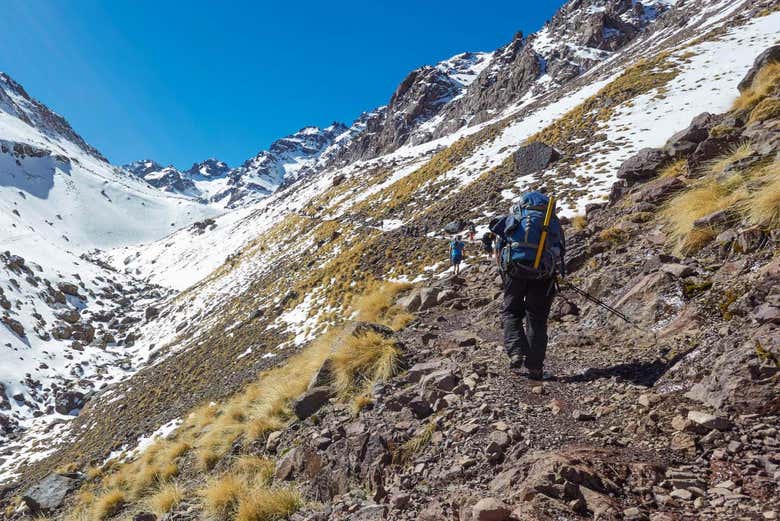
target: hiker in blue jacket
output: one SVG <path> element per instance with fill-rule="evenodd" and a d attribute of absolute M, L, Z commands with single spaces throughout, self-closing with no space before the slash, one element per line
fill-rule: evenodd
<path fill-rule="evenodd" d="M 504 295 L 502 313 L 505 349 L 509 357 L 511 369 L 519 369 L 526 365 L 529 378 L 539 380 L 543 378 L 543 368 L 547 345 L 547 323 L 555 290 L 555 272 L 565 274 L 564 258 L 565 250 L 564 236 L 558 218 L 554 214 L 554 202 L 543 248 L 539 248 L 546 214 L 550 200 L 546 195 L 535 191 L 524 194 L 520 201 L 512 206 L 510 214 L 492 222 L 490 228 L 498 237 L 496 260 L 502 273 Z M 540 259 L 539 265 L 535 267 L 537 255 Z"/>
<path fill-rule="evenodd" d="M 450 258 L 453 270 L 454 276 L 458 276 L 460 271 L 460 263 L 462 262 L 465 248 L 465 243 L 461 240 L 461 236 L 459 234 L 450 242 L 449 249 Z"/>

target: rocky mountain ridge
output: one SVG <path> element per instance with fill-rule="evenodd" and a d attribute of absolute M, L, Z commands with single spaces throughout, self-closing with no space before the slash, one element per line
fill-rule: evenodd
<path fill-rule="evenodd" d="M 304 175 L 315 175 L 322 170 L 380 156 L 405 145 L 414 146 L 452 133 L 465 125 L 475 125 L 491 119 L 508 106 L 553 90 L 580 75 L 624 47 L 675 4 L 667 0 L 657 0 L 642 3 L 619 0 L 573 0 L 565 4 L 552 20 L 529 38 L 519 32 L 509 44 L 491 53 L 461 53 L 432 66 L 424 66 L 413 71 L 399 84 L 386 105 L 364 113 L 348 128 L 338 122 L 322 130 L 309 127 L 275 142 L 269 148 L 230 172 L 223 172 L 226 182 L 216 190 L 203 189 L 194 192 L 186 177 L 172 167 L 152 175 L 151 184 L 165 190 L 190 195 L 194 193 L 204 201 L 235 207 L 267 195 Z"/>

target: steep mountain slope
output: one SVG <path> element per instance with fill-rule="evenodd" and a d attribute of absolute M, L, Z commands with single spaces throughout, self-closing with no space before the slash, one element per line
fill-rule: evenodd
<path fill-rule="evenodd" d="M 75 133 L 64 119 L 30 97 L 20 86 L 6 75 L 0 75 L 0 279 L 0 421 L 0 440 L 6 441 L 17 428 L 25 428 L 34 417 L 45 416 L 44 426 L 73 414 L 83 405 L 83 398 L 104 383 L 128 374 L 146 354 L 139 354 L 126 335 L 131 324 L 140 320 L 145 306 L 163 294 L 90 260 L 86 255 L 92 250 L 159 239 L 177 227 L 216 213 L 185 198 L 167 196 L 143 182 L 108 164 L 102 156 Z"/>
<path fill-rule="evenodd" d="M 639 279 L 639 260 L 654 254 L 667 265 L 673 244 L 663 245 L 664 225 L 645 202 L 612 190 L 620 166 L 642 146 L 659 147 L 701 111 L 725 112 L 736 97 L 735 87 L 759 53 L 776 41 L 779 14 L 768 3 L 712 1 L 680 2 L 605 61 L 553 91 L 533 94 L 521 103 L 503 107 L 496 117 L 431 141 L 400 146 L 391 153 L 353 163 L 340 153 L 332 166 L 282 187 L 259 203 L 204 222 L 143 247 L 121 247 L 101 257 L 118 270 L 182 292 L 138 330 L 138 343 L 154 353 L 154 360 L 135 375 L 94 397 L 72 422 L 54 432 L 20 437 L 3 469 L 29 484 L 60 464 L 80 469 L 95 463 L 85 486 L 89 493 L 79 497 L 82 515 L 101 518 L 136 513 L 145 498 L 178 473 L 184 497 L 174 515 L 192 519 L 211 507 L 199 489 L 220 481 L 240 480 L 233 505 L 209 514 L 233 517 L 240 497 L 248 509 L 245 471 L 231 478 L 249 457 L 280 457 L 277 485 L 292 477 L 308 499 L 326 502 L 325 518 L 379 519 L 386 514 L 387 489 L 410 496 L 390 517 L 414 519 L 430 503 L 429 519 L 452 518 L 461 506 L 472 512 L 463 490 L 486 492 L 485 484 L 502 470 L 525 474 L 541 458 L 521 462 L 508 452 L 508 467 L 494 467 L 487 451 L 492 433 L 469 425 L 503 423 L 530 429 L 538 424 L 544 435 L 507 436 L 513 444 L 525 436 L 527 446 L 561 448 L 564 441 L 598 440 L 597 449 L 643 441 L 639 428 L 620 437 L 607 433 L 638 416 L 631 410 L 640 385 L 654 385 L 659 378 L 641 379 L 647 371 L 685 372 L 699 356 L 713 357 L 712 332 L 730 325 L 712 320 L 703 336 L 669 338 L 666 345 L 677 355 L 689 342 L 702 348 L 683 364 L 673 354 L 665 363 L 642 359 L 641 343 L 591 308 L 585 308 L 576 333 L 567 338 L 565 326 L 556 331 L 561 355 L 551 362 L 568 380 L 550 385 L 561 410 L 578 395 L 620 394 L 613 403 L 582 402 L 625 410 L 590 431 L 568 415 L 546 422 L 546 399 L 522 386 L 507 401 L 508 418 L 494 408 L 511 377 L 502 367 L 492 372 L 485 365 L 498 358 L 488 344 L 496 333 L 494 291 L 485 290 L 493 277 L 487 265 L 471 272 L 468 286 L 451 288 L 464 310 L 441 308 L 399 334 L 411 363 L 452 356 L 464 399 L 440 402 L 442 416 L 433 423 L 419 418 L 415 410 L 434 409 L 441 398 L 402 376 L 377 389 L 347 379 L 346 396 L 377 404 L 374 411 L 351 408 L 337 400 L 306 422 L 295 422 L 290 401 L 303 392 L 323 353 L 342 345 L 344 337 L 326 337 L 285 366 L 284 361 L 326 330 L 342 324 L 366 305 L 352 299 L 386 280 L 414 280 L 438 287 L 446 246 L 440 226 L 456 218 L 475 220 L 480 229 L 521 191 L 542 184 L 561 195 L 563 215 L 574 216 L 588 209 L 588 231 L 573 242 L 572 257 L 598 271 L 587 287 L 604 298 L 624 298 L 657 331 L 685 318 L 682 291 L 706 292 L 706 281 L 695 279 L 674 287 L 648 263 L 658 284 L 645 293 L 631 285 Z M 586 452 L 551 455 L 573 471 L 553 469 L 550 480 L 540 479 L 536 495 L 561 517 L 592 513 L 599 501 L 620 513 L 622 508 L 658 509 L 664 495 L 682 483 L 643 482 L 629 492 L 624 470 L 604 475 L 617 486 L 597 486 L 582 479 L 605 480 L 592 467 L 597 461 L 624 462 L 642 476 L 643 464 L 667 464 L 668 438 L 661 435 L 649 454 L 607 452 L 599 459 Z M 670 378 L 655 391 L 665 397 L 656 418 L 669 418 L 685 380 Z M 556 164 L 536 163 L 522 144 L 541 141 L 557 147 L 563 156 Z M 739 432 L 750 444 L 774 417 L 738 418 Z M 45 461 L 16 470 L 20 446 L 36 459 L 35 437 L 53 451 Z M 737 260 L 752 274 L 767 270 L 767 249 Z M 577 376 L 588 368 L 614 378 L 636 378 L 607 386 Z M 678 445 L 687 451 L 700 442 L 687 437 L 697 427 L 681 425 Z M 359 347 L 366 336 L 383 350 L 388 345 L 363 331 L 346 344 Z M 153 432 L 172 438 L 134 460 L 151 442 Z M 690 261 L 697 273 L 714 263 L 710 253 Z M 461 476 L 443 473 L 446 468 L 464 471 L 456 489 L 446 490 L 445 483 Z M 417 459 L 386 464 L 398 448 Z M 620 497 L 614 505 L 599 495 L 585 497 L 586 488 Z M 493 493 L 515 504 L 515 493 L 501 486 Z M 447 351 L 461 343 L 479 346 L 476 353 Z M 279 367 L 242 392 L 260 370 Z M 454 334 L 454 328 L 467 329 L 486 342 Z M 251 494 L 268 493 L 263 479 L 252 485 Z M 695 466 L 696 450 L 675 460 Z M 727 155 L 732 142 L 723 141 L 714 153 Z M 677 512 L 690 514 L 694 492 Z M 618 204 L 599 211 L 611 192 Z M 729 299 L 730 286 L 708 296 Z M 416 458 L 410 449 L 422 450 L 432 438 L 433 447 Z M 572 363 L 579 350 L 587 351 L 580 367 Z M 619 363 L 636 357 L 635 372 Z M 171 461 L 177 471 L 148 464 Z M 639 501 L 652 491 L 656 507 Z M 110 497 L 119 498 L 113 509 L 102 510 Z M 133 483 L 127 474 L 154 477 Z M 608 347 L 616 350 L 611 357 L 597 355 Z M 129 454 L 132 466 L 115 463 Z M 450 340 L 432 343 L 431 333 Z M 763 290 L 745 301 L 772 294 Z M 637 245 L 620 245 L 636 235 Z M 113 452 L 115 464 L 101 465 Z M 747 335 L 743 321 L 733 328 Z M 761 503 L 750 498 L 751 513 Z M 310 401 L 329 396 L 321 390 Z M 231 401 L 210 405 L 235 394 Z M 727 337 L 723 345 L 743 337 Z"/>

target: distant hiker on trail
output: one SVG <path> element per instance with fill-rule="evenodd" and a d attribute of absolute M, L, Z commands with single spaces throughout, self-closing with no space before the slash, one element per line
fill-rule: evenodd
<path fill-rule="evenodd" d="M 476 228 L 473 222 L 470 222 L 468 226 L 468 232 L 469 240 L 473 242 L 475 241 Z"/>
<path fill-rule="evenodd" d="M 504 281 L 504 297 L 502 313 L 505 349 L 510 359 L 510 368 L 519 369 L 525 364 L 528 369 L 529 378 L 539 380 L 543 378 L 543 367 L 547 344 L 547 322 L 555 290 L 555 273 L 565 274 L 564 256 L 565 252 L 564 236 L 554 209 L 555 199 L 534 190 L 523 195 L 520 201 L 514 204 L 509 215 L 491 223 L 490 229 L 499 237 L 495 255 Z"/>
<path fill-rule="evenodd" d="M 488 259 L 493 258 L 494 244 L 496 236 L 493 232 L 488 231 L 483 234 L 481 241 L 483 245 L 483 249 L 486 254 Z"/>
<path fill-rule="evenodd" d="M 460 263 L 462 262 L 464 253 L 465 245 L 461 240 L 461 236 L 457 235 L 450 243 L 449 248 L 450 257 L 453 269 L 454 276 L 458 276 L 460 271 Z"/>

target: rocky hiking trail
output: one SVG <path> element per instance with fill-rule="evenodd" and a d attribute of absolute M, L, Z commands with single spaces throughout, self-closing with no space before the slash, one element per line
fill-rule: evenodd
<path fill-rule="evenodd" d="M 292 432 L 270 438 L 265 450 L 283 455 L 277 466 L 276 479 L 295 479 L 310 499 L 333 502 L 309 519 L 451 519 L 496 520 L 511 519 L 569 519 L 592 515 L 598 519 L 651 519 L 703 518 L 727 518 L 743 509 L 745 514 L 770 518 L 777 505 L 776 482 L 765 470 L 758 474 L 746 451 L 758 436 L 776 437 L 776 417 L 741 416 L 734 421 L 688 402 L 676 393 L 661 396 L 651 387 L 680 358 L 664 359 L 653 345 L 632 351 L 628 345 L 616 344 L 607 336 L 595 342 L 570 338 L 577 316 L 560 314 L 580 311 L 567 303 L 555 310 L 560 320 L 552 324 L 544 382 L 533 381 L 510 369 L 500 341 L 500 278 L 491 262 L 484 260 L 465 269 L 461 278 L 447 277 L 398 301 L 418 314 L 416 320 L 396 336 L 402 344 L 407 371 L 372 390 L 373 405 L 355 418 L 345 406 L 322 408 Z M 363 478 L 365 497 L 348 490 L 347 481 Z M 702 458 L 702 449 L 710 454 L 711 461 Z M 767 459 L 767 469 L 778 468 Z"/>

